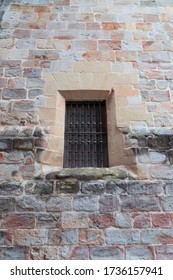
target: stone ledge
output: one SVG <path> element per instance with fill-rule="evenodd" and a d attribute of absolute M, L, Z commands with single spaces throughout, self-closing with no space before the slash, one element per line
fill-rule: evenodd
<path fill-rule="evenodd" d="M 48 174 L 47 174 L 45 178 L 48 180 L 53 180 L 67 178 L 74 178 L 82 180 L 93 180 L 105 178 L 107 179 L 111 178 L 118 179 L 126 179 L 129 175 L 127 171 L 126 171 L 122 168 L 112 167 L 114 168 L 99 168 L 89 167 L 87 168 L 65 168 L 57 171 L 51 172 Z"/>

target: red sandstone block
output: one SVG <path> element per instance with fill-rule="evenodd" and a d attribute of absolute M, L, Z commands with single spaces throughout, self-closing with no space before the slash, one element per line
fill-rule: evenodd
<path fill-rule="evenodd" d="M 103 22 L 102 25 L 103 30 L 116 30 L 120 29 L 123 30 L 121 29 L 125 30 L 125 23 L 110 22 Z"/>
<path fill-rule="evenodd" d="M 54 4 L 57 6 L 69 6 L 70 4 L 70 0 L 54 0 Z"/>
<path fill-rule="evenodd" d="M 134 228 L 149 228 L 151 223 L 150 219 L 150 215 L 148 214 L 138 214 L 134 215 Z"/>
<path fill-rule="evenodd" d="M 90 215 L 90 219 L 89 226 L 93 228 L 105 228 L 113 226 L 115 226 L 115 220 L 113 216 L 114 215 L 107 213 L 109 214 L 92 214 Z"/>
<path fill-rule="evenodd" d="M 51 11 L 51 7 L 49 6 L 35 6 L 34 9 L 35 12 L 39 13 L 43 13 L 50 12 Z"/>
<path fill-rule="evenodd" d="M 158 214 L 152 214 L 152 223 L 153 227 L 160 228 L 171 228 L 173 225 L 173 216 L 169 213 L 160 213 Z"/>
<path fill-rule="evenodd" d="M 2 222 L 1 227 L 4 229 L 24 228 L 34 228 L 35 224 L 35 219 L 33 214 L 10 214 L 12 215 L 5 216 L 5 217 Z"/>
<path fill-rule="evenodd" d="M 82 55 L 87 61 L 95 61 L 93 60 L 100 61 L 110 61 L 114 62 L 115 60 L 115 56 L 114 51 L 89 51 L 91 52 L 87 52 Z"/>

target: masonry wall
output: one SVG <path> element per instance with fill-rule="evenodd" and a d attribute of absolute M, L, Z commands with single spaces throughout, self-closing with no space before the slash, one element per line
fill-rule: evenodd
<path fill-rule="evenodd" d="M 172 91 L 173 87 L 173 68 L 172 64 L 173 38 L 172 26 L 173 12 L 173 4 L 171 0 L 155 0 L 151 1 L 139 0 L 87 0 L 1 0 L 0 13 L 1 26 L 0 33 L 0 227 L 0 259 L 67 259 L 80 258 L 150 259 L 173 258 L 172 182 L 173 178 L 173 131 L 172 127 L 173 115 Z M 65 100 L 99 100 L 106 99 L 108 119 L 108 132 L 109 168 L 101 171 L 98 177 L 89 176 L 91 170 L 71 170 L 77 173 L 75 178 L 62 169 L 63 161 Z M 121 172 L 117 171 L 114 166 L 120 166 Z"/>

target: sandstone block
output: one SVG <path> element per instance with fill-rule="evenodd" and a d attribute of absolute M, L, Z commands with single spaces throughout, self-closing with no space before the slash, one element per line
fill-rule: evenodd
<path fill-rule="evenodd" d="M 119 207 L 119 204 L 117 196 L 113 195 L 106 195 L 104 196 L 102 195 L 99 201 L 100 207 L 100 212 L 103 213 L 115 211 L 118 211 Z"/>

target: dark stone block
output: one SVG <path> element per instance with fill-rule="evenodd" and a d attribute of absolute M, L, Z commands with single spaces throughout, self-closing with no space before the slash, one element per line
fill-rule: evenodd
<path fill-rule="evenodd" d="M 13 140 L 8 138 L 2 138 L 4 139 L 0 139 L 0 150 L 3 150 L 1 151 L 6 150 L 11 150 L 12 148 Z"/>
<path fill-rule="evenodd" d="M 14 139 L 14 143 L 13 145 L 14 149 L 30 150 L 32 150 L 34 146 L 34 140 L 36 139 L 32 138 L 26 138 L 28 139 L 24 138 L 16 138 L 18 139 Z"/>
<path fill-rule="evenodd" d="M 79 184 L 78 180 L 72 179 L 71 180 L 57 181 L 56 182 L 56 192 L 59 193 L 78 193 L 79 191 Z"/>
<path fill-rule="evenodd" d="M 36 181 L 36 184 L 34 188 L 34 193 L 36 194 L 45 195 L 49 195 L 53 193 L 53 184 L 54 183 L 45 181 L 41 182 L 42 181 Z"/>
<path fill-rule="evenodd" d="M 167 136 L 166 135 L 164 136 L 160 135 L 162 136 L 153 137 L 149 137 L 147 143 L 148 141 L 148 147 L 152 149 L 161 150 L 170 149 L 171 147 L 170 138 Z"/>

